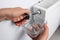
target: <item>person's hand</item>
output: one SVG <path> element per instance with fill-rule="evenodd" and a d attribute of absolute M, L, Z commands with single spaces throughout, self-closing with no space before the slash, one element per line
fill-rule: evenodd
<path fill-rule="evenodd" d="M 33 38 L 30 36 L 33 40 L 47 40 L 48 36 L 48 28 L 46 22 L 44 25 L 44 29 L 37 37 Z M 38 27 L 42 28 L 39 23 L 38 26 Z M 36 29 L 37 29 L 37 28 L 36 27 Z"/>
<path fill-rule="evenodd" d="M 15 22 L 19 21 L 24 18 L 23 14 L 25 13 L 29 14 L 29 10 L 27 9 L 25 9 L 17 7 L 15 8 L 6 8 L 0 9 L 0 18 L 2 21 L 5 17 L 6 20 L 13 20 L 11 21 Z M 23 24 L 23 23 L 27 21 L 25 20 L 19 23 L 16 23 L 17 26 L 19 26 Z"/>

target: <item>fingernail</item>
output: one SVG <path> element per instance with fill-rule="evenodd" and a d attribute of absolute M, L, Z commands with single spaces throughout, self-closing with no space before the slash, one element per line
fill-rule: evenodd
<path fill-rule="evenodd" d="M 20 17 L 18 17 L 17 20 L 20 21 Z"/>
<path fill-rule="evenodd" d="M 47 21 L 43 22 L 46 24 L 47 24 Z"/>

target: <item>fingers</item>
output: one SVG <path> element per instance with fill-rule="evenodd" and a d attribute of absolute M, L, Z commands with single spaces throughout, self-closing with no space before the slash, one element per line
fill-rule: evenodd
<path fill-rule="evenodd" d="M 38 22 L 38 27 L 41 28 L 42 28 L 41 24 L 39 23 Z"/>
<path fill-rule="evenodd" d="M 37 30 L 37 26 L 33 24 L 32 23 L 32 27 L 36 30 Z"/>
<path fill-rule="evenodd" d="M 29 14 L 29 10 L 27 9 L 25 9 L 20 12 L 24 12 L 20 14 L 22 15 L 16 17 L 11 20 L 14 22 L 15 22 L 19 21 L 25 17 L 24 13 Z"/>
<path fill-rule="evenodd" d="M 45 38 L 43 39 L 47 40 L 48 36 L 48 27 L 46 23 L 44 23 L 44 30 L 42 34 L 41 39 Z"/>
<path fill-rule="evenodd" d="M 24 20 L 20 23 L 23 24 L 28 20 Z"/>
<path fill-rule="evenodd" d="M 23 13 L 25 13 L 29 14 L 30 12 L 30 10 L 26 9 L 25 10 L 24 8 Z"/>
<path fill-rule="evenodd" d="M 18 26 L 23 25 L 20 23 L 22 22 L 18 23 L 14 23 Z"/>
<path fill-rule="evenodd" d="M 41 40 L 44 38 L 46 40 L 47 40 L 48 36 L 48 27 L 46 23 L 44 23 L 44 30 L 41 35 Z"/>
<path fill-rule="evenodd" d="M 40 28 L 42 28 L 40 24 L 37 25 L 33 24 L 32 25 L 32 29 L 28 28 L 26 29 L 28 30 L 27 34 L 32 38 L 33 38 L 33 36 L 37 35 L 39 31 L 40 31 Z M 33 34 L 36 33 L 37 33 L 37 34 Z"/>
<path fill-rule="evenodd" d="M 28 31 L 33 32 L 35 29 L 36 32 L 40 30 L 42 28 L 40 24 L 37 25 L 33 24 L 32 23 L 32 27 L 31 25 L 32 29 L 28 28 L 27 29 Z"/>
<path fill-rule="evenodd" d="M 32 27 L 37 31 L 39 30 L 37 29 L 42 29 L 42 27 L 39 22 L 38 25 L 36 25 L 32 24 Z"/>
<path fill-rule="evenodd" d="M 42 39 L 47 40 L 48 36 L 48 27 L 46 23 L 44 23 L 44 29 L 42 33 L 40 33 L 42 34 L 38 36 L 37 35 L 38 39 L 42 40 L 44 40 Z M 37 26 L 33 24 L 32 23 L 32 27 L 36 30 L 38 28 L 36 27 L 42 28 L 40 24 L 38 22 L 38 26 Z M 32 32 L 32 30 L 28 28 L 26 29 L 31 32 Z M 31 34 L 27 34 L 31 37 L 32 37 Z M 38 31 L 34 31 L 36 32 Z"/>
<path fill-rule="evenodd" d="M 35 25 L 33 22 L 32 27 L 36 30 L 38 28 L 42 28 L 39 22 L 38 25 Z"/>
<path fill-rule="evenodd" d="M 31 11 L 27 9 L 23 9 L 22 11 L 21 9 L 20 15 L 23 15 L 24 13 L 29 14 L 30 12 Z"/>
<path fill-rule="evenodd" d="M 21 15 L 25 13 L 29 14 L 30 12 L 30 10 L 21 8 L 19 7 L 15 8 L 18 9 L 18 12 L 19 10 Z"/>
<path fill-rule="evenodd" d="M 19 26 L 23 25 L 26 21 L 27 20 L 23 20 L 23 21 L 15 24 L 18 26 Z"/>
<path fill-rule="evenodd" d="M 36 32 L 38 29 L 42 29 L 43 28 L 40 24 L 39 22 L 38 25 L 39 26 L 37 26 L 33 24 L 32 23 L 32 28 L 35 29 Z M 44 26 L 44 30 L 42 31 L 48 31 L 48 27 L 45 22 Z M 28 29 L 30 30 L 28 31 L 33 31 L 31 29 L 27 28 Z"/>
<path fill-rule="evenodd" d="M 31 32 L 33 31 L 29 28 L 25 28 L 30 32 Z"/>
<path fill-rule="evenodd" d="M 27 21 L 25 20 L 24 20 L 20 22 L 17 21 L 19 21 L 23 19 L 24 19 L 25 15 L 21 15 L 21 16 L 13 18 L 12 21 L 15 22 L 19 22 L 15 24 L 18 26 L 19 26 L 25 23 Z M 25 12 L 27 12 L 26 10 Z"/>
<path fill-rule="evenodd" d="M 15 22 L 19 21 L 25 17 L 21 16 L 18 16 L 20 17 L 13 18 L 12 21 Z"/>
<path fill-rule="evenodd" d="M 44 30 L 48 31 L 48 27 L 46 23 L 44 23 Z"/>
<path fill-rule="evenodd" d="M 13 18 L 12 21 L 15 22 L 22 20 L 24 17 L 25 16 L 18 16 L 20 17 Z M 23 20 L 23 21 L 16 23 L 14 23 L 18 26 L 20 26 L 26 22 L 26 20 Z"/>

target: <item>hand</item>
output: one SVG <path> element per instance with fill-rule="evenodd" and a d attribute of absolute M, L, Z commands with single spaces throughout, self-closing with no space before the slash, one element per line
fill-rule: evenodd
<path fill-rule="evenodd" d="M 33 38 L 29 35 L 33 40 L 47 40 L 48 36 L 48 28 L 45 22 L 44 27 L 44 31 L 43 29 L 42 33 L 40 33 L 37 37 Z M 39 23 L 38 26 L 38 27 L 42 28 Z M 33 24 L 32 26 L 34 27 Z M 37 29 L 37 28 L 36 27 L 36 29 Z"/>
<path fill-rule="evenodd" d="M 2 16 L 7 20 L 13 20 L 11 21 L 15 22 L 19 21 L 24 18 L 24 16 L 21 16 L 25 13 L 29 14 L 29 10 L 28 9 L 24 9 L 17 7 L 15 8 L 6 8 L 0 9 L 0 16 Z M 17 26 L 18 24 L 18 26 L 24 23 L 25 22 L 27 21 L 25 20 L 19 23 L 16 23 Z M 4 19 L 0 17 L 1 21 L 2 20 Z"/>

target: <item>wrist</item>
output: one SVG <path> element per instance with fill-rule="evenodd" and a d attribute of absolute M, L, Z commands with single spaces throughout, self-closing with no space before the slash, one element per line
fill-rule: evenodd
<path fill-rule="evenodd" d="M 5 20 L 5 16 L 1 15 L 0 16 L 0 21 L 1 21 Z"/>
<path fill-rule="evenodd" d="M 6 20 L 10 20 L 10 16 L 7 14 L 1 11 L 0 14 L 0 21 Z"/>

